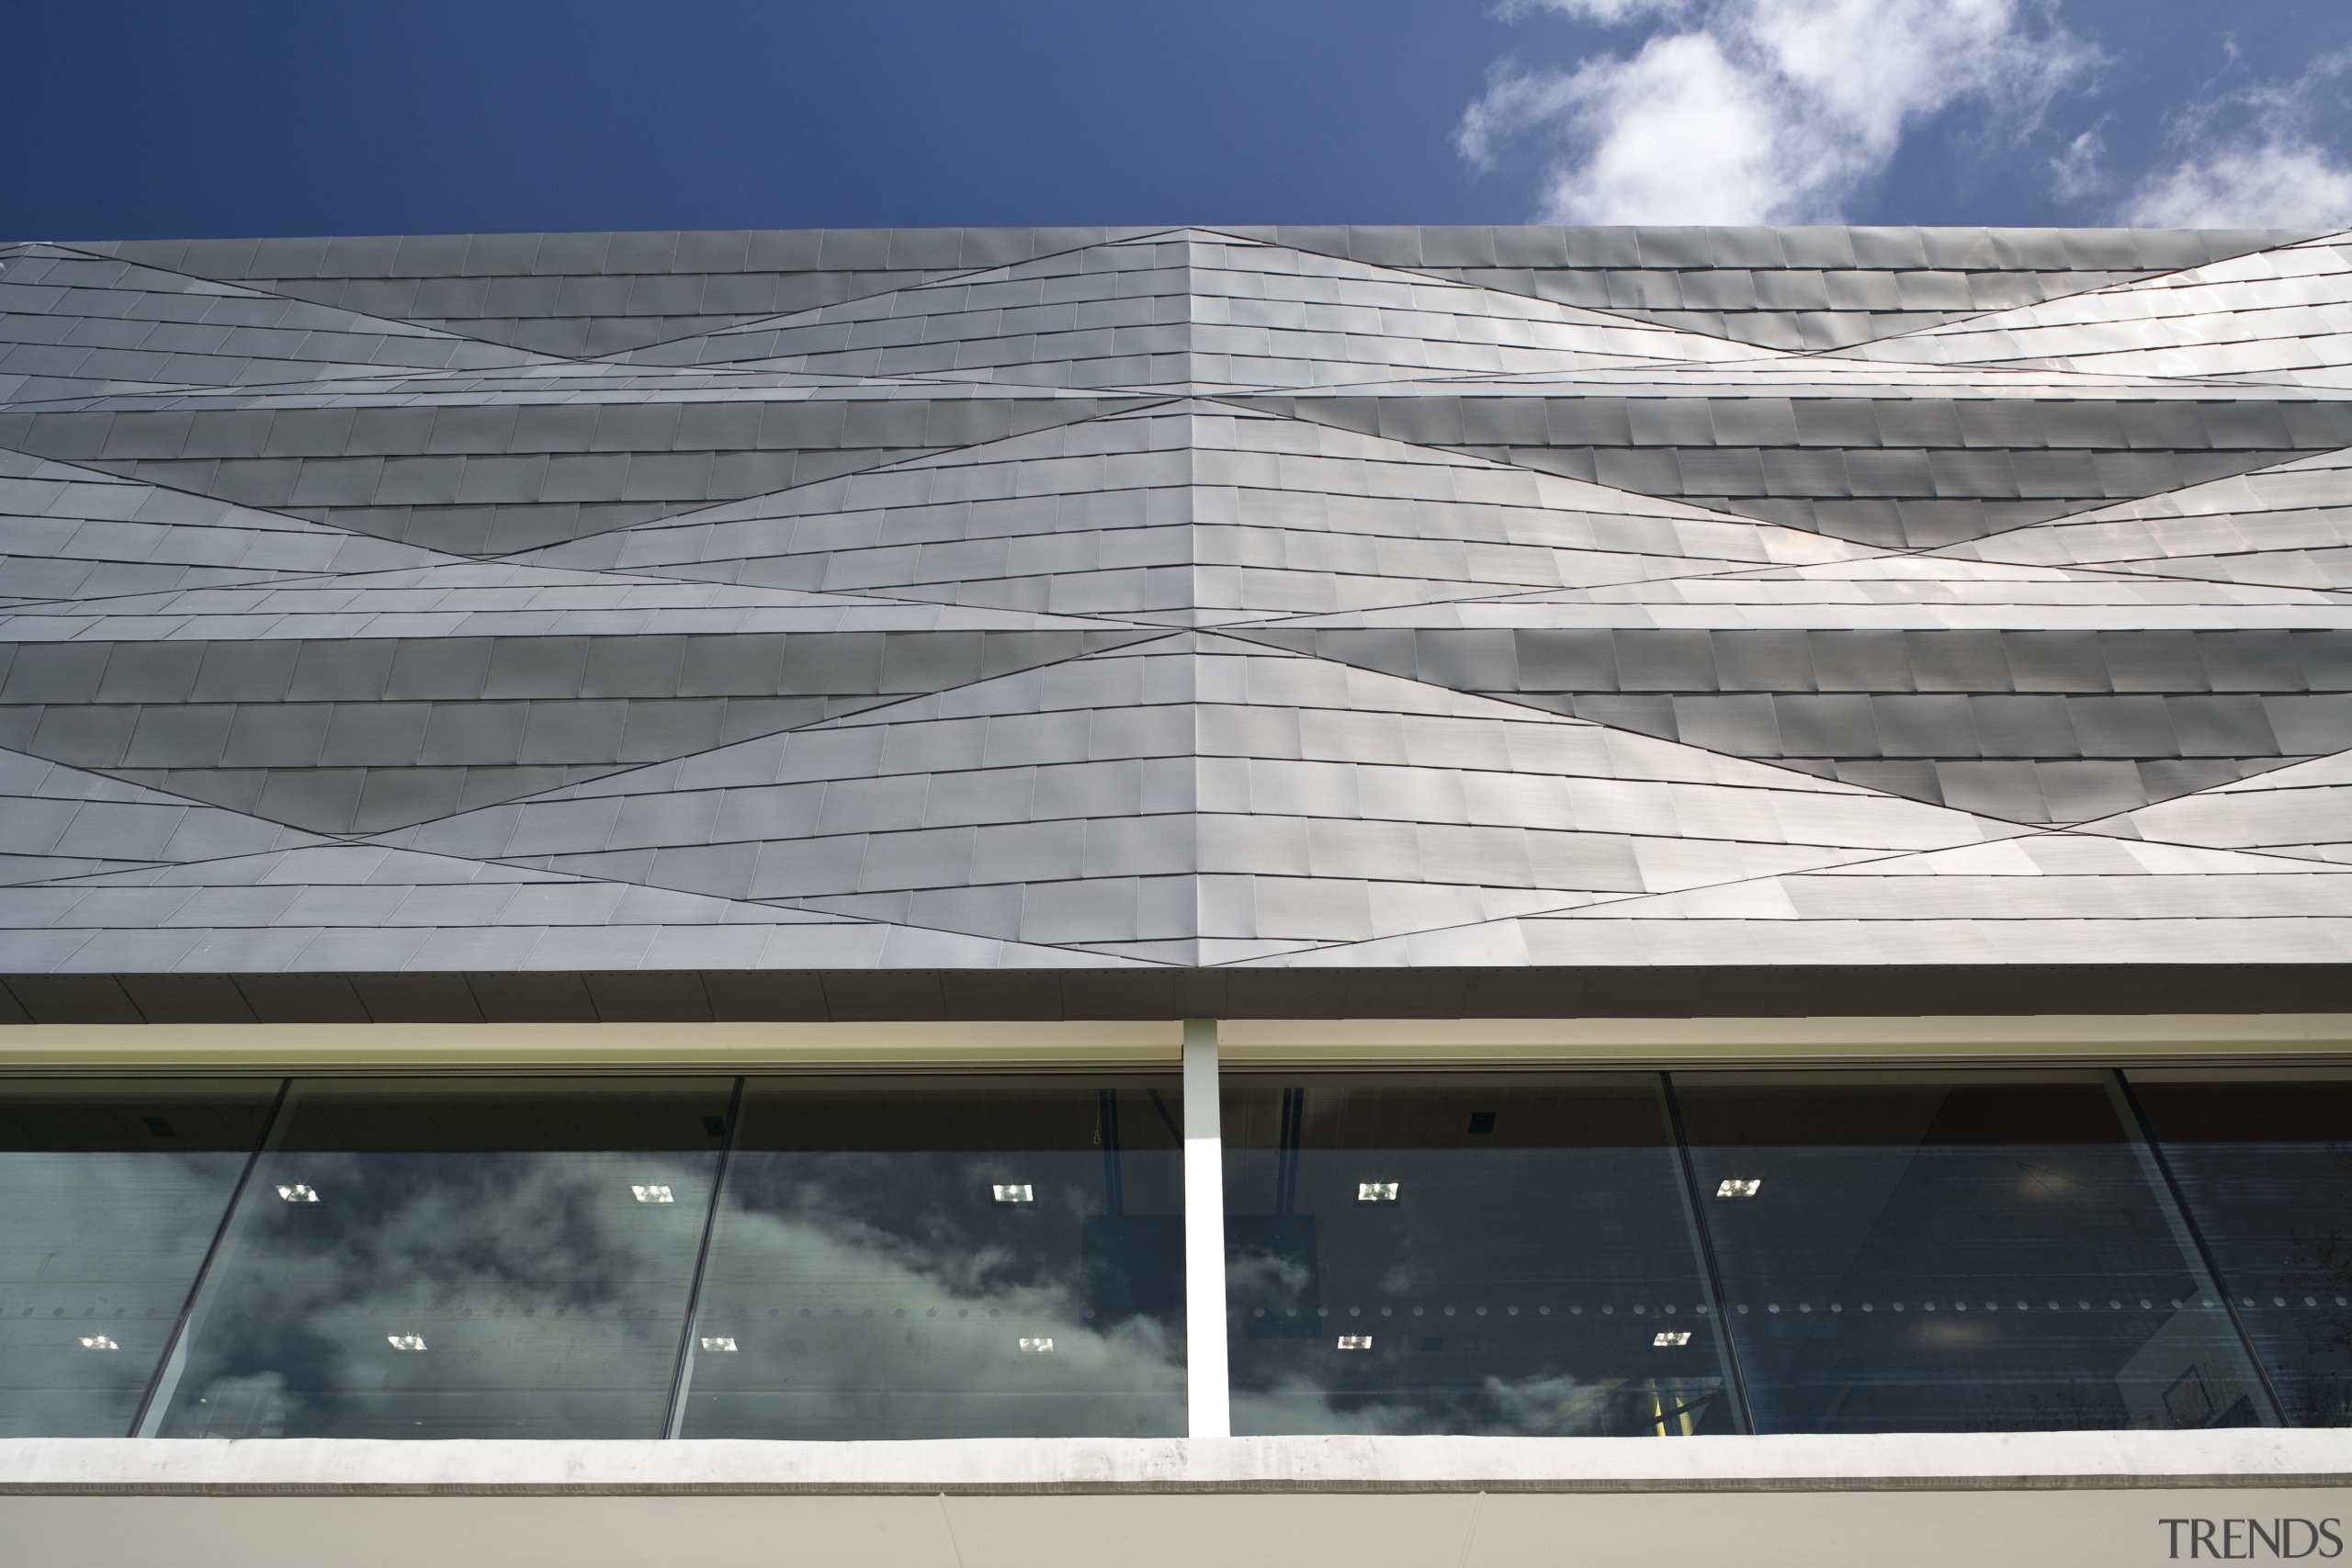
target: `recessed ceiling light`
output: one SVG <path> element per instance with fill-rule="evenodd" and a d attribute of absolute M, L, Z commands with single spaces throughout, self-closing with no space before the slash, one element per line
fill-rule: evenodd
<path fill-rule="evenodd" d="M 632 1184 L 631 1190 L 635 1200 L 640 1203 L 667 1204 L 674 1202 L 673 1191 L 670 1186 L 660 1184 Z"/>
<path fill-rule="evenodd" d="M 1660 1331 L 1654 1336 L 1653 1346 L 1657 1348 L 1674 1348 L 1687 1346 L 1691 1337 L 1691 1331 Z"/>
<path fill-rule="evenodd" d="M 1357 1199 L 1358 1202 L 1373 1202 L 1394 1201 L 1398 1198 L 1400 1183 L 1393 1181 L 1359 1183 Z"/>
<path fill-rule="evenodd" d="M 275 1190 L 284 1201 L 302 1203 L 315 1203 L 319 1201 L 319 1197 L 315 1190 L 307 1184 L 278 1184 Z"/>
<path fill-rule="evenodd" d="M 1034 1201 L 1034 1191 L 1032 1184 L 994 1184 L 991 1189 L 996 1201 L 1007 1203 L 1023 1203 Z"/>
<path fill-rule="evenodd" d="M 700 1348 L 706 1352 L 723 1353 L 734 1353 L 738 1351 L 737 1340 L 732 1337 L 716 1336 L 700 1337 Z"/>
<path fill-rule="evenodd" d="M 1023 1337 L 1017 1341 L 1020 1351 L 1027 1353 L 1051 1353 L 1054 1349 L 1055 1342 L 1051 1337 Z"/>
<path fill-rule="evenodd" d="M 421 1352 L 427 1348 L 426 1341 L 420 1336 L 415 1334 L 398 1334 L 386 1336 L 388 1343 L 394 1350 Z"/>
<path fill-rule="evenodd" d="M 82 1347 L 87 1349 L 105 1351 L 115 1351 L 120 1348 L 119 1343 L 112 1338 L 103 1335 L 81 1337 L 79 1341 Z"/>
<path fill-rule="evenodd" d="M 1760 1190 L 1761 1179 L 1734 1178 L 1721 1180 L 1715 1193 L 1716 1198 L 1723 1200 L 1750 1198 L 1757 1196 Z"/>
<path fill-rule="evenodd" d="M 1342 1335 L 1338 1337 L 1336 1348 L 1343 1351 L 1367 1351 L 1373 1348 L 1373 1337 L 1368 1335 Z"/>

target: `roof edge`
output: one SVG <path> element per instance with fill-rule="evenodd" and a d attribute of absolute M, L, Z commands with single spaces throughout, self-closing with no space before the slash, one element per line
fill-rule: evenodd
<path fill-rule="evenodd" d="M 0 975 L 0 1022 L 25 1024 L 216 1024 L 838 1022 L 1145 1021 L 1198 1018 L 1302 1019 L 1631 1019 L 2327 1013 L 2352 1011 L 2352 963 L 1337 968 L 920 969 L 600 972 Z"/>

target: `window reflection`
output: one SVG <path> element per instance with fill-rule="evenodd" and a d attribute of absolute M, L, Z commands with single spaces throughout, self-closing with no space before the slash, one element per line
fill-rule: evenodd
<path fill-rule="evenodd" d="M 821 1438 L 1013 1436 L 1170 1436 L 1183 1433 L 1182 1164 L 1177 1080 L 1159 1078 L 752 1079 L 706 1269 L 681 1436 Z"/>
<path fill-rule="evenodd" d="M 1180 1089 L 1171 1077 L 1004 1076 L 321 1082 L 257 1081 L 7 1081 L 0 1103 L 0 1436 L 119 1436 L 154 1384 L 144 1430 L 168 1436 L 867 1438 L 1180 1434 L 1185 1426 Z M 2352 1426 L 2352 1072 L 2134 1072 L 2137 1104 L 2104 1073 L 1677 1074 L 1512 1073 L 1227 1077 L 1227 1313 L 1237 1431 L 1686 1434 L 1733 1429 L 1860 1431 L 2216 1426 L 2275 1420 L 2274 1404 L 2198 1250 L 2208 1247 L 2291 1423 Z M 2165 1156 L 2137 1139 L 2143 1112 Z"/>
<path fill-rule="evenodd" d="M 2283 1074 L 2244 1077 L 2133 1072 L 2133 1089 L 2222 1272 L 2222 1279 L 2294 1426 L 2352 1426 L 2352 1079 Z"/>
<path fill-rule="evenodd" d="M 254 1148 L 278 1088 L 277 1082 L 14 1082 L 0 1087 L 0 1437 L 124 1437 Z"/>
<path fill-rule="evenodd" d="M 2087 1073 L 2013 1075 L 2000 1082 L 1957 1075 L 1676 1075 L 1676 1089 L 1758 1429 L 1849 1432 L 2196 1427 L 2254 1424 L 2269 1419 L 2257 1380 L 2143 1147 L 2131 1136 L 2107 1078 Z"/>
<path fill-rule="evenodd" d="M 1735 1430 L 1713 1316 L 1657 1078 L 1647 1075 L 1496 1075 L 1228 1078 L 1224 1106 L 1228 1303 L 1234 1431 L 1671 1435 Z"/>
<path fill-rule="evenodd" d="M 662 1429 L 732 1086 L 729 1080 L 541 1081 L 296 1084 L 276 1140 L 248 1185 L 198 1303 L 160 1430 L 170 1437 L 654 1438 Z"/>

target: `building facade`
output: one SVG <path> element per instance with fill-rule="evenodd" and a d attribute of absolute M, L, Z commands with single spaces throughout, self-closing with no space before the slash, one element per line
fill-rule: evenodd
<path fill-rule="evenodd" d="M 1523 1562 L 1670 1550 L 1705 1561 L 2143 1561 L 2341 1554 L 2352 1414 L 2352 241 L 2299 231 L 1245 229 L 814 231 L 48 243 L 0 246 L 0 1515 L 61 1561 L 310 1561 L 324 1530 L 374 1560 L 675 1562 L 680 1539 L 813 1561 Z"/>

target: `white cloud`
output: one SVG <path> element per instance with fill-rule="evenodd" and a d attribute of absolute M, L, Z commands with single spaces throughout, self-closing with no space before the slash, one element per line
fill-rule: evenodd
<path fill-rule="evenodd" d="M 2151 176 L 2136 189 L 2125 214 L 2134 226 L 2168 227 L 2325 228 L 2352 223 L 2352 171 L 2310 142 L 2288 136 L 2263 138 L 2197 156 Z"/>
<path fill-rule="evenodd" d="M 2323 57 L 2294 83 L 2259 85 L 2194 105 L 2176 124 L 2171 140 L 2190 149 L 2178 162 L 2149 172 L 2133 189 L 2118 216 L 2134 225 L 2166 227 L 2331 227 L 2352 224 L 2352 169 L 2313 141 L 2319 98 L 2326 85 L 2352 67 L 2352 53 Z M 2238 122 L 2233 130 L 2219 128 L 2233 117 Z"/>
<path fill-rule="evenodd" d="M 2048 165 L 2053 189 L 2063 200 L 2080 201 L 2099 194 L 2110 183 L 2105 164 L 2107 143 L 2097 127 L 2076 135 L 2061 154 L 2051 160 Z"/>
<path fill-rule="evenodd" d="M 1690 10 L 1693 0 L 1504 0 L 1498 12 L 1507 18 L 1544 10 L 1559 12 L 1578 19 L 1611 26 L 1651 16 L 1679 16 Z"/>
<path fill-rule="evenodd" d="M 1539 217 L 1566 223 L 1746 223 L 1836 220 L 1844 203 L 1889 165 L 1905 132 L 1921 120 L 1962 102 L 1983 102 L 2014 129 L 2030 126 L 2053 94 L 2096 63 L 2096 52 L 2057 25 L 2029 26 L 2043 13 L 2031 0 L 1541 0 L 1541 7 L 1606 26 L 1652 19 L 1660 25 L 1633 56 L 1600 55 L 1567 70 L 1498 67 L 1456 130 L 1460 152 L 1485 167 L 1506 142 L 1532 137 L 1548 147 Z"/>

